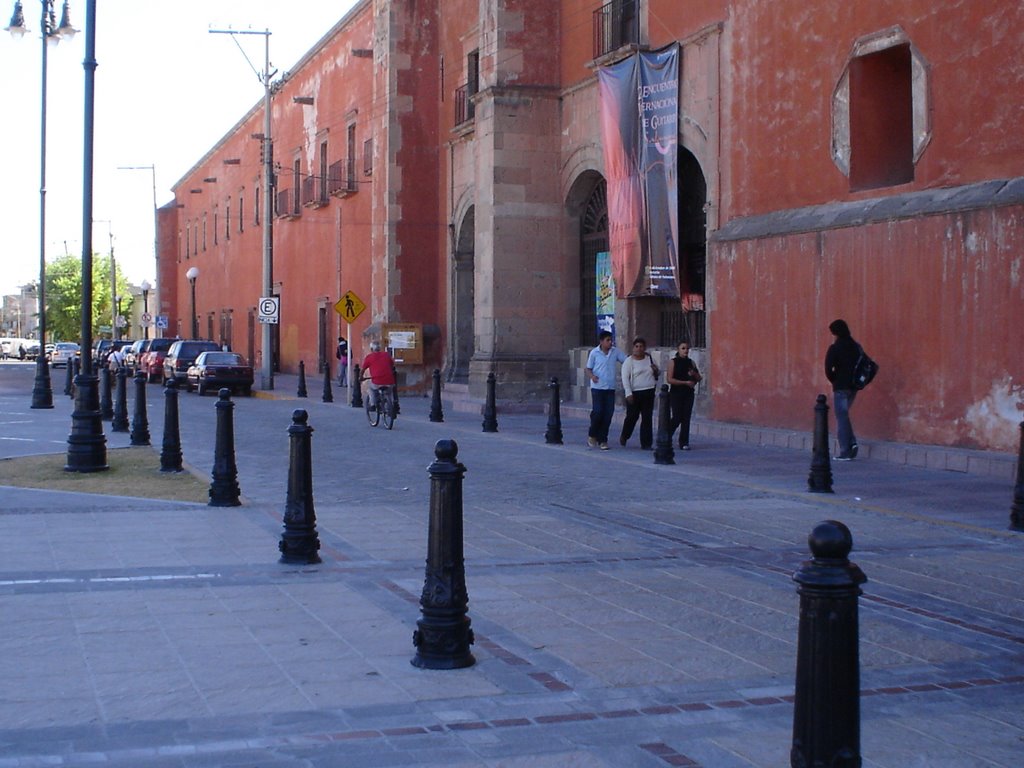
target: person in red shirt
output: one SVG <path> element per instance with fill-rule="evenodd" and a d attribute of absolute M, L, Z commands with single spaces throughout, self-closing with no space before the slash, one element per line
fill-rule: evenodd
<path fill-rule="evenodd" d="M 394 362 L 390 354 L 386 351 L 382 351 L 379 341 L 373 341 L 370 346 L 371 352 L 365 357 L 362 367 L 362 379 L 369 378 L 371 391 L 383 386 L 394 386 L 396 382 L 394 372 Z"/>

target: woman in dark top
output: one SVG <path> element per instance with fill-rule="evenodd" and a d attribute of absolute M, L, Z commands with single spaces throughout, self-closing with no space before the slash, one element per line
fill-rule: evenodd
<path fill-rule="evenodd" d="M 826 376 L 833 386 L 833 400 L 837 429 L 837 438 L 840 452 L 835 460 L 846 461 L 856 458 L 858 447 L 849 414 L 857 392 L 853 386 L 854 371 L 860 352 L 860 346 L 853 338 L 847 323 L 841 319 L 836 319 L 829 326 L 829 331 L 835 336 L 835 340 L 826 353 L 825 362 L 825 370 Z"/>
<path fill-rule="evenodd" d="M 688 357 L 689 345 L 686 341 L 678 345 L 676 356 L 672 358 L 666 380 L 669 385 L 670 423 L 669 427 L 670 439 L 677 426 L 679 427 L 679 446 L 681 450 L 689 451 L 689 437 L 690 423 L 694 402 L 696 385 L 702 378 L 693 360 Z"/>

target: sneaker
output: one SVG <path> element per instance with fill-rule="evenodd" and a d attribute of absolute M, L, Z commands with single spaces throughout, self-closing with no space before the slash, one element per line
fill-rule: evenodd
<path fill-rule="evenodd" d="M 589 448 L 594 448 L 598 447 L 598 441 L 593 437 L 588 437 L 587 443 Z"/>
<path fill-rule="evenodd" d="M 850 458 L 853 459 L 857 458 L 859 448 L 858 444 L 854 443 L 851 447 L 850 452 Z"/>
<path fill-rule="evenodd" d="M 687 444 L 685 444 L 679 447 L 683 451 L 689 451 L 691 447 Z"/>
<path fill-rule="evenodd" d="M 604 443 L 600 443 L 599 448 L 600 446 L 600 450 L 605 451 L 609 450 L 609 446 L 606 442 Z"/>
<path fill-rule="evenodd" d="M 853 457 L 850 452 L 846 452 L 848 453 L 843 453 L 832 458 L 835 461 L 852 461 Z"/>

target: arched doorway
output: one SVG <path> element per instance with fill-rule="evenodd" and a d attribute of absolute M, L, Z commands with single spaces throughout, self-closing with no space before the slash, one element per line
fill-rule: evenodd
<path fill-rule="evenodd" d="M 469 364 L 474 352 L 475 277 L 474 260 L 475 218 L 475 207 L 470 207 L 464 216 L 458 234 L 453 261 L 453 317 L 452 354 L 447 376 L 448 381 L 459 383 L 468 383 Z"/>
<path fill-rule="evenodd" d="M 579 344 L 585 346 L 596 344 L 598 329 L 598 280 L 599 262 L 607 258 L 609 247 L 609 231 L 606 182 L 603 177 L 595 176 L 594 183 L 582 211 L 580 221 L 580 311 Z"/>
<path fill-rule="evenodd" d="M 682 323 L 677 340 L 687 340 L 693 347 L 707 347 L 704 302 L 706 283 L 707 241 L 707 184 L 704 174 L 696 157 L 681 145 L 678 150 L 678 166 L 679 260 L 680 287 L 684 294 Z"/>

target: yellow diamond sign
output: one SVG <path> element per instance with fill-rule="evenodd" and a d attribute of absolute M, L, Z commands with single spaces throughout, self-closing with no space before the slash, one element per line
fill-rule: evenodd
<path fill-rule="evenodd" d="M 366 308 L 364 303 L 351 291 L 347 291 L 334 306 L 335 311 L 340 315 L 349 323 L 353 322 Z"/>

